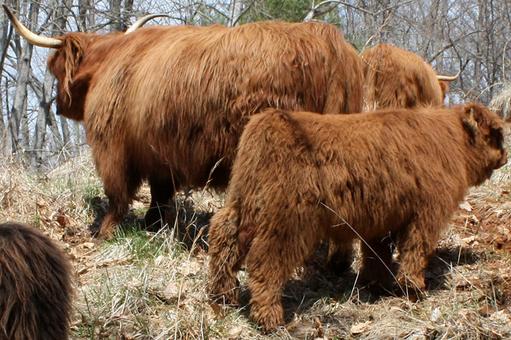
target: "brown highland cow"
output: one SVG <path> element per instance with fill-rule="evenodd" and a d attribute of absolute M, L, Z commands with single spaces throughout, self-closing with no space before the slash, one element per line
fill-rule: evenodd
<path fill-rule="evenodd" d="M 359 112 L 362 108 L 363 75 L 360 58 L 335 26 L 322 23 L 257 22 L 230 28 L 220 26 L 200 27 L 187 26 L 143 28 L 128 34 L 107 34 L 70 33 L 56 38 L 31 37 L 32 43 L 57 49 L 47 64 L 58 81 L 57 105 L 61 115 L 83 121 L 96 165 L 110 203 L 109 210 L 100 228 L 100 235 L 108 237 L 127 211 L 129 204 L 143 180 L 148 179 L 151 188 L 152 202 L 145 219 L 148 226 L 160 219 L 158 207 L 167 205 L 176 191 L 184 187 L 200 187 L 209 182 L 212 187 L 224 188 L 227 184 L 239 137 L 249 117 L 264 108 L 273 107 L 292 110 L 305 110 L 323 113 L 338 113 Z M 29 37 L 18 21 L 16 28 Z"/>
<path fill-rule="evenodd" d="M 0 224 L 0 340 L 57 340 L 68 339 L 69 323 L 71 308 L 71 270 L 69 262 L 65 255 L 52 241 L 38 230 L 27 226 L 15 223 Z"/>
<path fill-rule="evenodd" d="M 351 243 L 356 237 L 362 240 L 362 271 L 366 279 L 376 278 L 381 282 L 390 281 L 393 277 L 389 271 L 392 259 L 391 239 L 395 239 L 399 253 L 399 269 L 395 276 L 401 285 L 406 284 L 419 290 L 425 288 L 424 273 L 428 258 L 435 248 L 441 231 L 469 187 L 480 184 L 508 160 L 503 145 L 502 120 L 495 114 L 477 103 L 451 108 L 396 109 L 351 115 L 317 115 L 312 113 L 271 110 L 253 117 L 243 131 L 226 198 L 226 206 L 213 216 L 210 229 L 209 293 L 215 298 L 223 297 L 227 303 L 237 303 L 236 273 L 245 261 L 249 277 L 248 284 L 251 294 L 251 317 L 266 330 L 271 330 L 284 322 L 281 295 L 283 286 L 296 267 L 300 266 L 322 240 L 329 239 L 341 245 Z"/>
<path fill-rule="evenodd" d="M 388 44 L 379 44 L 362 52 L 361 56 L 364 65 L 365 87 L 365 110 L 371 110 L 389 108 L 411 108 L 430 105 L 437 106 L 442 105 L 446 94 L 449 88 L 449 82 L 455 80 L 458 76 L 450 76 L 438 75 L 429 64 L 416 54 Z"/>

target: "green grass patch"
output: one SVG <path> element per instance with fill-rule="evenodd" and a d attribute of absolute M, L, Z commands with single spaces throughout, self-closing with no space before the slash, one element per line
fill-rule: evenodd
<path fill-rule="evenodd" d="M 148 260 L 153 260 L 159 256 L 170 255 L 174 258 L 179 257 L 187 252 L 184 245 L 176 241 L 172 233 L 166 229 L 156 233 L 147 232 L 139 223 L 135 222 L 121 225 L 116 231 L 113 239 L 107 242 L 106 246 L 114 244 L 116 245 L 120 245 L 127 248 L 134 261 L 142 262 Z"/>
<path fill-rule="evenodd" d="M 90 206 L 98 196 L 99 197 L 103 196 L 103 190 L 100 184 L 91 182 L 85 185 L 83 189 L 83 193 L 82 197 L 83 201 L 89 205 Z"/>

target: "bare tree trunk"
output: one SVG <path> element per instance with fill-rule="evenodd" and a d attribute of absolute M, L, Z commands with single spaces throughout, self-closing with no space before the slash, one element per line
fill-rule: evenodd
<path fill-rule="evenodd" d="M 89 8 L 89 1 L 87 0 L 79 0 L 78 3 L 78 16 L 77 23 L 80 31 L 85 32 L 87 31 L 87 20 L 86 20 L 88 8 Z"/>
<path fill-rule="evenodd" d="M 54 113 L 50 111 L 51 101 L 51 96 L 53 88 L 54 79 L 48 70 L 45 73 L 41 96 L 39 99 L 39 107 L 37 119 L 35 129 L 35 136 L 33 146 L 33 155 L 32 159 L 34 163 L 33 164 L 37 166 L 41 166 L 43 159 L 43 150 L 45 146 L 46 142 L 46 126 L 48 125 L 49 121 L 48 117 Z"/>
<path fill-rule="evenodd" d="M 69 148 L 71 140 L 70 135 L 70 133 L 68 121 L 66 118 L 60 117 L 61 128 L 62 132 L 63 140 L 63 151 L 66 151 L 66 154 Z"/>
<path fill-rule="evenodd" d="M 480 86 L 481 70 L 482 65 L 481 64 L 482 55 L 481 48 L 479 42 L 476 46 L 476 53 L 474 63 L 474 71 L 473 80 L 474 78 L 472 93 L 475 89 L 475 93 L 479 93 Z M 478 0 L 478 10 L 477 29 L 480 30 L 482 29 L 484 17 L 484 4 L 485 0 Z M 480 32 L 477 34 L 480 42 L 482 39 L 482 33 Z M 471 94 L 472 99 L 474 99 L 475 95 Z"/>
<path fill-rule="evenodd" d="M 43 159 L 43 152 L 46 145 L 47 139 L 46 135 L 47 131 L 46 127 L 49 126 L 52 132 L 57 148 L 61 149 L 63 146 L 61 137 L 55 121 L 54 113 L 51 109 L 51 100 L 53 89 L 54 79 L 48 69 L 46 69 L 40 93 L 38 94 L 39 98 L 39 107 L 35 130 L 34 132 L 35 136 L 33 146 L 33 154 L 32 161 L 34 165 L 38 166 L 42 165 Z M 58 0 L 52 0 L 49 5 L 50 8 L 56 9 L 49 14 L 50 20 L 54 18 L 50 31 L 54 35 L 59 34 L 64 27 L 65 29 L 67 18 L 67 9 L 71 3 L 67 0 L 63 5 L 58 6 Z M 78 22 L 83 21 L 79 17 Z"/>
<path fill-rule="evenodd" d="M 29 121 L 28 100 L 28 93 L 22 99 L 22 104 L 20 126 L 20 130 L 19 132 L 20 136 L 19 140 L 20 140 L 24 158 L 29 159 L 30 143 Z"/>
<path fill-rule="evenodd" d="M 126 30 L 130 23 L 130 17 L 133 13 L 133 0 L 125 0 L 124 7 L 124 9 L 122 17 L 122 25 L 121 30 L 124 31 Z"/>
<path fill-rule="evenodd" d="M 82 138 L 81 134 L 82 126 L 79 122 L 75 121 L 72 121 L 71 125 L 72 129 L 72 133 L 74 137 L 73 146 L 73 154 L 75 155 L 79 154 L 79 150 L 83 142 L 82 143 Z"/>
<path fill-rule="evenodd" d="M 231 27 L 234 26 L 238 23 L 240 15 L 242 14 L 243 8 L 243 4 L 241 0 L 231 0 L 230 6 L 229 19 L 227 25 Z"/>
<path fill-rule="evenodd" d="M 47 118 L 47 122 L 48 126 L 50 129 L 51 134 L 53 138 L 53 141 L 55 145 L 58 149 L 60 149 L 64 147 L 64 142 L 61 134 L 58 127 L 58 123 L 55 115 L 50 110 L 50 114 Z"/>
<path fill-rule="evenodd" d="M 22 49 L 18 55 L 17 76 L 17 80 L 13 106 L 11 111 L 10 128 L 12 136 L 13 152 L 18 152 L 21 148 L 28 149 L 29 145 L 29 139 L 26 134 L 28 130 L 28 115 L 26 109 L 25 111 L 27 96 L 27 87 L 30 76 L 30 64 L 32 56 L 33 46 L 25 41 L 22 48 Z M 29 7 L 29 13 L 28 17 L 31 18 L 36 22 L 39 6 L 36 2 L 32 2 Z"/>
<path fill-rule="evenodd" d="M 0 77 L 3 73 L 4 69 L 4 62 L 7 55 L 7 51 L 9 46 L 9 42 L 11 38 L 12 34 L 12 29 L 9 29 L 9 23 L 5 14 L 4 11 L 1 11 L 0 16 L 0 58 Z"/>
<path fill-rule="evenodd" d="M 121 0 L 110 0 L 110 10 L 112 18 L 111 25 L 111 30 L 114 31 L 121 31 L 122 26 L 121 21 Z"/>
<path fill-rule="evenodd" d="M 79 27 L 80 31 L 87 32 L 89 28 L 93 26 L 95 21 L 94 14 L 94 8 L 91 3 L 91 0 L 78 0 L 78 16 L 77 20 Z M 68 5 L 67 8 L 71 8 Z"/>
<path fill-rule="evenodd" d="M 4 122 L 3 97 L 3 96 L 0 90 L 0 107 L 1 111 L 0 118 L 0 156 L 5 156 L 5 148 L 6 146 L 5 139 L 7 132 L 7 130 Z"/>
<path fill-rule="evenodd" d="M 4 62 L 7 55 L 8 45 L 10 40 L 11 32 L 8 28 L 8 22 L 4 13 L 3 10 L 0 14 L 0 74 L 0 80 L 2 79 L 4 68 Z M 4 114 L 7 110 L 4 111 L 3 93 L 1 93 L 1 86 L 0 87 L 0 139 L 0 156 L 4 156 L 6 154 L 7 140 L 7 131 L 6 124 L 4 121 Z"/>

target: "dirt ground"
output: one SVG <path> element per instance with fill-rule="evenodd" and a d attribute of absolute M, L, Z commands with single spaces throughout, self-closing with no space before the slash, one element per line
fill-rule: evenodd
<path fill-rule="evenodd" d="M 394 296 L 374 296 L 357 282 L 356 262 L 352 272 L 342 276 L 332 276 L 321 266 L 321 258 L 298 272 L 285 288 L 284 303 L 288 325 L 271 335 L 262 335 L 248 318 L 248 292 L 243 287 L 241 308 L 235 308 L 209 304 L 205 290 L 207 275 L 207 224 L 209 217 L 223 204 L 222 196 L 205 190 L 181 195 L 176 210 L 179 216 L 174 222 L 157 233 L 150 233 L 141 229 L 140 222 L 149 201 L 148 189 L 144 187 L 138 195 L 128 216 L 112 241 L 102 242 L 91 237 L 90 226 L 99 221 L 107 204 L 89 156 L 86 151 L 83 156 L 70 160 L 64 165 L 40 175 L 28 173 L 14 161 L 6 160 L 0 166 L 0 221 L 14 220 L 31 224 L 41 229 L 63 247 L 73 262 L 75 294 L 71 339 L 137 339 L 202 338 L 221 339 L 273 338 L 378 339 L 500 339 L 511 338 L 511 164 L 502 168 L 485 184 L 471 190 L 454 216 L 427 270 L 428 288 L 425 298 L 417 302 Z M 239 278 L 243 286 L 247 277 L 242 271 Z M 197 236 L 193 242 L 184 234 Z"/>

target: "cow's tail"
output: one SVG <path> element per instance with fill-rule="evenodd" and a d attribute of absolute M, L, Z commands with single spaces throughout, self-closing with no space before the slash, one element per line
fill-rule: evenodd
<path fill-rule="evenodd" d="M 217 212 L 213 217 L 210 224 L 209 239 L 209 253 L 210 257 L 208 279 L 208 291 L 209 295 L 215 302 L 234 305 L 238 304 L 239 284 L 236 275 L 243 260 L 239 237 L 239 218 L 237 209 L 233 207 L 227 206 Z"/>

